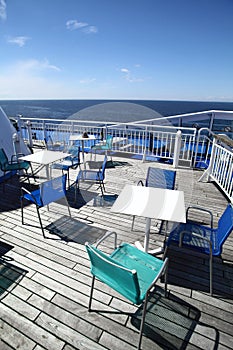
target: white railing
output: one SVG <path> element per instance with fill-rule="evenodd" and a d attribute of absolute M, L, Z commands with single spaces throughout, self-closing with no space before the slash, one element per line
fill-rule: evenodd
<path fill-rule="evenodd" d="M 233 204 L 233 140 L 226 140 L 225 138 L 217 137 L 213 141 L 211 156 L 209 166 L 202 176 L 201 175 L 200 181 L 205 178 L 209 181 L 211 180 L 215 182 L 231 202 Z"/>
<path fill-rule="evenodd" d="M 190 128 L 144 124 L 125 123 L 121 124 L 100 122 L 92 122 L 68 120 L 64 121 L 60 120 L 45 120 L 38 121 L 34 119 L 27 119 L 21 118 L 21 134 L 24 139 L 30 146 L 42 144 L 44 139 L 50 138 L 53 142 L 59 142 L 63 144 L 69 144 L 70 135 L 75 134 L 81 134 L 85 132 L 96 135 L 97 141 L 105 138 L 106 133 L 113 135 L 113 151 L 118 152 L 132 153 L 146 160 L 161 160 L 173 162 L 174 154 L 177 130 L 181 130 L 181 146 L 179 150 L 179 160 L 188 163 L 190 167 L 193 162 L 193 151 L 190 147 L 195 141 L 197 132 L 195 128 Z M 87 146 L 87 150 L 95 143 L 91 140 Z"/>

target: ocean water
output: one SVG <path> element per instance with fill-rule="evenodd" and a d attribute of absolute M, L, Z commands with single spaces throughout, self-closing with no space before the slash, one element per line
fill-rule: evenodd
<path fill-rule="evenodd" d="M 0 105 L 9 117 L 14 117 L 20 114 L 24 117 L 35 118 L 45 118 L 60 119 L 64 120 L 71 117 L 84 120 L 95 120 L 123 122 L 128 122 L 136 120 L 142 120 L 154 118 L 162 116 L 169 116 L 179 114 L 197 112 L 215 109 L 222 110 L 233 111 L 233 102 L 205 102 L 183 101 L 161 101 L 157 100 L 153 101 L 145 100 L 10 100 L 0 100 Z"/>

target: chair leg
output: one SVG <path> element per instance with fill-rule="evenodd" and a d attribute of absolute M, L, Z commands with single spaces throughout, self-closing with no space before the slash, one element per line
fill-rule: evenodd
<path fill-rule="evenodd" d="M 45 234 L 42 222 L 39 211 L 39 207 L 37 205 L 36 207 L 39 220 L 43 235 L 44 239 L 45 237 L 46 239 Z"/>
<path fill-rule="evenodd" d="M 131 228 L 131 232 L 133 230 L 135 218 L 135 215 L 133 215 Z"/>
<path fill-rule="evenodd" d="M 143 331 L 145 320 L 147 306 L 149 294 L 149 292 L 147 292 L 145 299 L 143 308 L 142 317 L 140 328 L 139 336 L 138 347 L 137 349 L 140 350 L 141 348 L 142 337 Z"/>
<path fill-rule="evenodd" d="M 92 281 L 90 295 L 89 303 L 88 307 L 88 311 L 91 311 L 91 307 L 92 299 L 94 288 L 95 276 L 93 276 Z"/>
<path fill-rule="evenodd" d="M 213 260 L 212 251 L 210 252 L 209 265 L 210 281 L 210 294 L 212 297 L 213 291 Z"/>
<path fill-rule="evenodd" d="M 23 198 L 21 198 L 21 219 L 22 225 L 24 225 L 24 221 L 23 212 Z"/>

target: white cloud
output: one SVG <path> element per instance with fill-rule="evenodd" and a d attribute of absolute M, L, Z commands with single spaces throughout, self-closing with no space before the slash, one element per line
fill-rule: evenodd
<path fill-rule="evenodd" d="M 71 31 L 76 30 L 80 30 L 85 33 L 88 34 L 94 34 L 98 32 L 98 28 L 95 26 L 89 25 L 89 24 L 84 22 L 80 22 L 77 20 L 68 20 L 66 23 L 66 25 L 67 29 Z"/>
<path fill-rule="evenodd" d="M 0 0 L 0 19 L 5 20 L 7 16 L 6 11 L 6 5 L 5 0 Z"/>
<path fill-rule="evenodd" d="M 26 41 L 28 41 L 30 38 L 26 36 L 18 36 L 16 37 L 10 37 L 7 39 L 8 43 L 15 44 L 19 46 L 19 47 L 23 47 L 25 45 Z"/>
<path fill-rule="evenodd" d="M 75 30 L 88 26 L 88 24 L 83 22 L 79 22 L 76 20 L 69 20 L 66 22 L 66 26 L 68 30 Z"/>
<path fill-rule="evenodd" d="M 66 97 L 66 88 L 60 81 L 60 75 L 49 74 L 61 70 L 60 68 L 52 64 L 46 59 L 43 60 L 32 59 L 24 61 L 19 61 L 12 65 L 5 67 L 1 70 L 0 77 L 0 99 L 27 99 L 50 98 L 54 96 L 62 98 L 62 94 Z M 67 95 L 72 93 L 68 91 Z"/>
<path fill-rule="evenodd" d="M 123 74 L 124 79 L 130 82 L 130 83 L 137 82 L 142 82 L 145 80 L 141 78 L 138 78 L 134 77 L 129 69 L 125 68 L 121 68 L 120 70 L 124 75 Z"/>
<path fill-rule="evenodd" d="M 129 70 L 125 68 L 121 68 L 121 72 L 125 73 L 129 73 Z"/>
<path fill-rule="evenodd" d="M 95 26 L 88 26 L 83 29 L 81 30 L 87 34 L 91 34 L 94 33 L 94 34 L 98 32 L 98 28 Z"/>

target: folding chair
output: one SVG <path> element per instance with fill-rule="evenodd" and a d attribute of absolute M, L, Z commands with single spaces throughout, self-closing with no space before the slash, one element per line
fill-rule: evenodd
<path fill-rule="evenodd" d="M 66 180 L 67 176 L 65 173 L 64 175 L 51 179 L 40 184 L 38 189 L 31 192 L 23 187 L 21 189 L 21 206 L 22 224 L 24 224 L 24 218 L 23 214 L 24 204 L 25 199 L 31 203 L 35 204 L 40 224 L 44 238 L 45 238 L 45 234 L 44 229 L 41 218 L 39 209 L 45 206 L 49 209 L 48 205 L 63 198 L 64 198 L 68 208 L 69 216 L 71 217 L 70 207 L 66 198 Z"/>
<path fill-rule="evenodd" d="M 91 311 L 91 307 L 94 287 L 95 277 L 122 295 L 134 304 L 139 305 L 144 303 L 141 323 L 139 336 L 138 349 L 141 348 L 142 335 L 144 326 L 148 300 L 150 294 L 154 289 L 158 280 L 164 275 L 165 289 L 165 297 L 167 294 L 167 277 L 168 257 L 163 261 L 146 253 L 127 243 L 123 243 L 117 248 L 117 236 L 115 232 L 107 232 L 105 236 L 97 242 L 95 246 L 88 243 L 85 244 L 91 263 L 92 282 L 88 310 Z M 115 248 L 112 254 L 108 255 L 98 249 L 99 244 L 112 234 L 115 235 Z"/>

